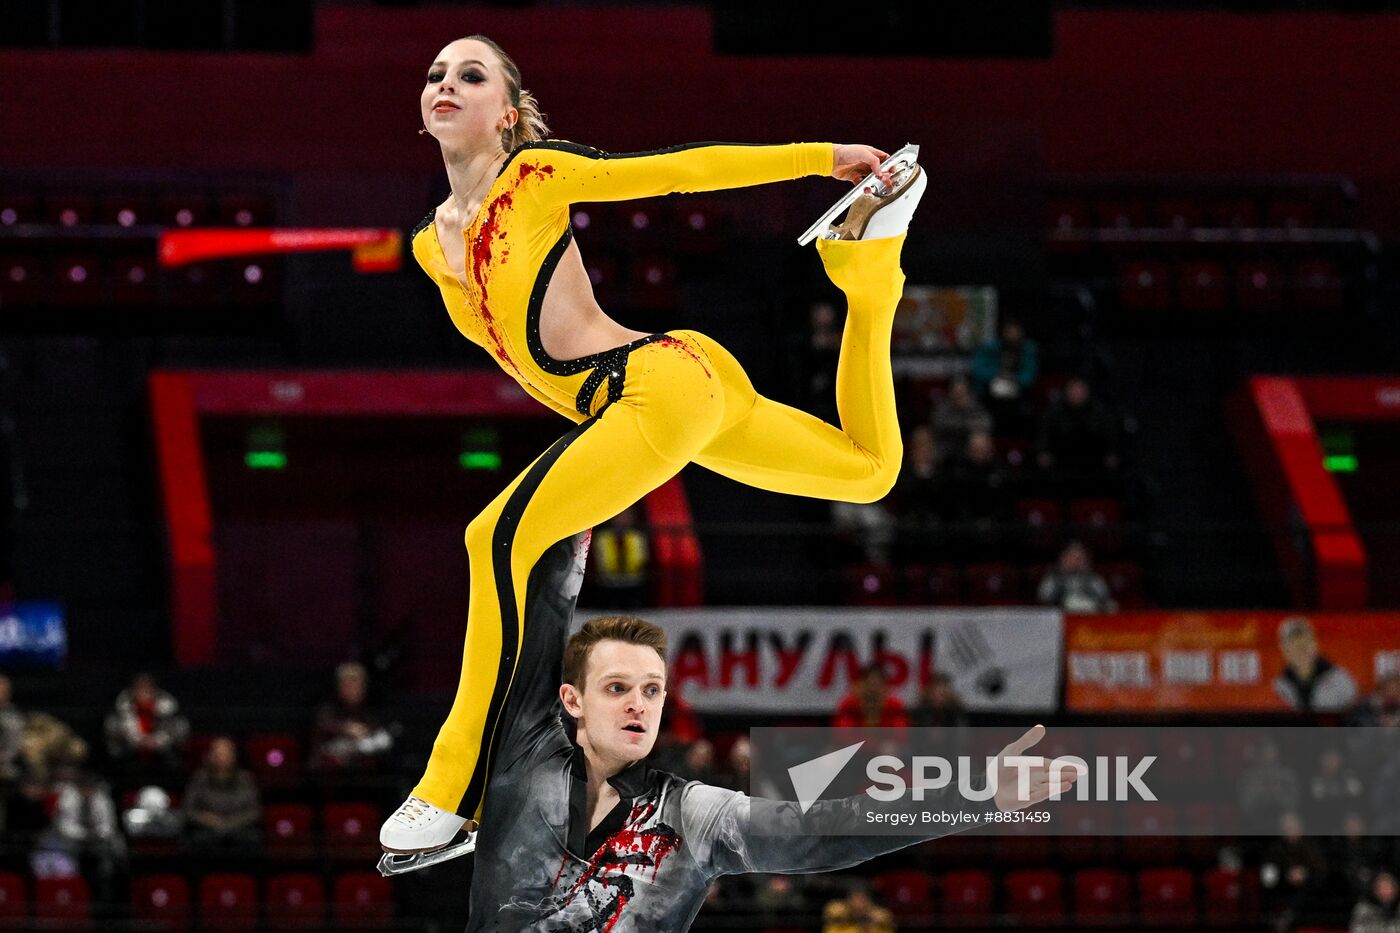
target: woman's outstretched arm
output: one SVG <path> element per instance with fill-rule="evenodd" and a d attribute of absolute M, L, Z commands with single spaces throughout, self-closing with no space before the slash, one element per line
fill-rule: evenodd
<path fill-rule="evenodd" d="M 538 175 L 531 187 L 545 205 L 559 207 L 578 202 L 619 201 L 683 192 L 713 191 L 794 179 L 809 175 L 832 175 L 836 146 L 830 143 L 799 143 L 772 145 L 721 143 L 687 144 L 649 152 L 611 153 L 565 141 L 549 140 L 531 144 L 515 156 L 524 173 L 530 165 Z"/>

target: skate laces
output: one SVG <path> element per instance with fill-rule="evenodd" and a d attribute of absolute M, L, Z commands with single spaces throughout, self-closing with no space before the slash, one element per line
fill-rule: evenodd
<path fill-rule="evenodd" d="M 417 819 L 427 816 L 427 802 L 415 797 L 409 797 L 394 814 L 392 818 L 397 821 L 412 826 Z"/>

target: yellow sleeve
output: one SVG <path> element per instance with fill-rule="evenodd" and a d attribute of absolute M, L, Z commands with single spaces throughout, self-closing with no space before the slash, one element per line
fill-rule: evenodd
<path fill-rule="evenodd" d="M 649 152 L 611 153 L 567 141 L 550 140 L 527 144 L 514 158 L 533 167 L 539 181 L 532 187 L 545 206 L 560 207 L 579 202 L 617 201 L 657 196 L 678 192 L 697 192 L 743 187 L 815 175 L 829 175 L 833 169 L 834 147 L 831 143 L 752 144 L 708 143 L 687 144 Z"/>

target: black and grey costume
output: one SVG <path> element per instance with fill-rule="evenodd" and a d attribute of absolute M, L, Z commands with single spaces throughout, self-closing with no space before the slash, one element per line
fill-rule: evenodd
<path fill-rule="evenodd" d="M 565 734 L 558 695 L 562 654 L 589 543 L 586 532 L 550 547 L 531 573 L 525 609 L 529 634 L 491 754 L 491 772 L 476 852 L 468 931 L 546 931 L 550 933 L 645 933 L 688 930 L 716 876 L 749 872 L 801 873 L 840 869 L 953 830 L 934 826 L 921 836 L 854 836 L 802 834 L 805 826 L 855 825 L 862 820 L 868 797 L 816 802 L 805 815 L 795 803 L 761 800 L 635 764 L 609 780 L 622 799 L 598 827 L 589 833 L 584 755 Z M 970 804 L 950 790 L 927 796 L 926 805 L 980 814 L 996 808 L 992 803 Z M 764 829 L 776 826 L 792 835 L 750 833 L 751 814 L 756 807 L 773 808 L 764 813 Z"/>

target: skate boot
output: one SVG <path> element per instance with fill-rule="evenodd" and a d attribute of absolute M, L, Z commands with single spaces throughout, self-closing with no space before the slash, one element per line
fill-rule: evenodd
<path fill-rule="evenodd" d="M 418 797 L 411 796 L 381 827 L 380 841 L 384 854 L 377 865 L 380 873 L 386 877 L 412 871 L 449 860 L 473 852 L 476 844 L 475 826 L 464 838 L 454 842 L 459 832 L 469 822 L 464 818 L 437 807 Z"/>
<path fill-rule="evenodd" d="M 918 145 L 907 144 L 881 164 L 881 169 L 890 171 L 893 187 L 888 189 L 874 172 L 834 204 L 797 240 L 801 246 L 819 237 L 825 239 L 868 240 L 897 236 L 906 232 L 914 210 L 927 184 L 927 178 L 917 163 Z M 846 217 L 839 225 L 832 222 L 847 207 Z"/>

